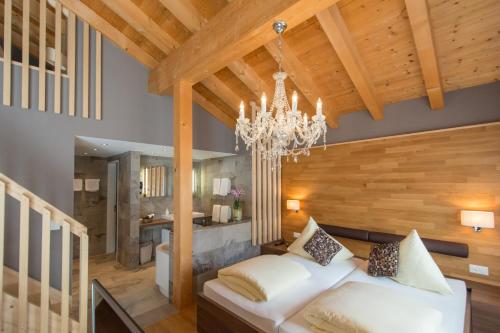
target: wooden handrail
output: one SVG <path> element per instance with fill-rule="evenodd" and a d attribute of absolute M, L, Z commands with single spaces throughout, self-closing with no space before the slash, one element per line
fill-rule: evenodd
<path fill-rule="evenodd" d="M 87 228 L 76 220 L 44 200 L 3 174 L 0 172 L 0 181 L 6 184 L 6 193 L 19 201 L 21 201 L 23 195 L 29 198 L 30 204 L 30 208 L 43 215 L 46 208 L 51 214 L 52 221 L 62 227 L 65 222 L 69 224 L 71 233 L 80 236 L 83 234 L 87 234 Z"/>

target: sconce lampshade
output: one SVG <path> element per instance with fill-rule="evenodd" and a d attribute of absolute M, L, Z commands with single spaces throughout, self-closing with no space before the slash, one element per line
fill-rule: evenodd
<path fill-rule="evenodd" d="M 479 211 L 461 210 L 461 225 L 473 227 L 475 231 L 479 231 L 482 228 L 494 228 L 495 224 L 494 223 L 494 213 L 485 211 Z"/>
<path fill-rule="evenodd" d="M 287 209 L 289 210 L 298 211 L 300 208 L 300 201 L 298 200 L 287 200 Z"/>

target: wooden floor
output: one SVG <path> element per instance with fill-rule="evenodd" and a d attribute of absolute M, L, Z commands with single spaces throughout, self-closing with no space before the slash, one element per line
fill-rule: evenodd
<path fill-rule="evenodd" d="M 195 305 L 173 315 L 169 316 L 165 319 L 157 323 L 146 328 L 145 331 L 147 333 L 196 333 L 196 307 Z"/>
<path fill-rule="evenodd" d="M 155 267 L 154 262 L 144 265 L 139 268 L 132 270 L 127 269 L 116 262 L 113 255 L 96 256 L 89 259 L 89 280 L 98 279 L 101 283 L 136 322 L 143 328 L 162 320 L 168 316 L 177 312 L 165 296 L 160 293 L 155 281 Z M 78 293 L 78 283 L 74 283 L 73 288 L 73 294 Z M 78 264 L 75 260 L 74 269 L 74 274 L 78 273 Z"/>

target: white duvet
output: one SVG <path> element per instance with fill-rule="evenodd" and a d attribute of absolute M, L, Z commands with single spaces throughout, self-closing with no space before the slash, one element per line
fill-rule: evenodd
<path fill-rule="evenodd" d="M 219 280 L 231 289 L 245 297 L 253 301 L 268 301 L 292 287 L 298 283 L 307 279 L 311 276 L 310 272 L 300 264 L 283 256 L 271 255 L 262 255 L 241 262 L 229 267 L 219 270 L 218 275 Z"/>
<path fill-rule="evenodd" d="M 338 288 L 330 290 L 324 293 L 304 309 L 304 318 L 311 325 L 311 329 L 315 332 L 348 333 L 432 333 L 437 332 L 441 324 L 442 318 L 441 312 L 418 301 L 400 294 L 389 288 L 362 282 L 347 282 Z"/>

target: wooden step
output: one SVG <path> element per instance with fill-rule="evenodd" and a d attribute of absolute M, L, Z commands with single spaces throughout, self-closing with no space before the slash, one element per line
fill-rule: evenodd
<path fill-rule="evenodd" d="M 3 309 L 2 317 L 0 321 L 0 332 L 18 332 L 17 318 L 18 312 L 18 299 L 4 292 Z M 40 307 L 30 303 L 28 306 L 28 332 L 40 332 Z M 49 319 L 49 332 L 60 332 L 60 315 L 50 310 Z M 70 332 L 79 332 L 79 324 L 76 320 L 70 319 Z"/>

